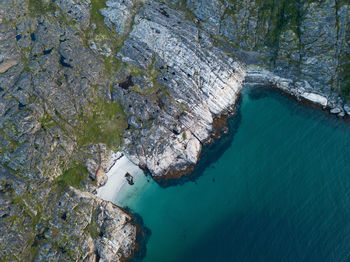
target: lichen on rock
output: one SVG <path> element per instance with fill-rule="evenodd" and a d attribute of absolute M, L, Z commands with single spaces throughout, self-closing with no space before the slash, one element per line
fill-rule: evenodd
<path fill-rule="evenodd" d="M 44 0 L 6 0 L 0 2 L 0 208 L 1 249 L 0 260 L 49 260 L 58 261 L 83 260 L 90 261 L 100 258 L 105 261 L 119 261 L 131 256 L 135 247 L 136 229 L 131 216 L 121 209 L 90 194 L 105 183 L 112 151 L 121 150 L 135 163 L 147 170 L 155 177 L 187 173 L 197 163 L 202 148 L 215 134 L 214 120 L 230 112 L 243 85 L 275 87 L 298 98 L 305 98 L 325 106 L 340 117 L 350 114 L 349 97 L 350 7 L 347 1 L 326 0 L 322 1 L 310 0 L 288 1 L 180 0 L 157 1 L 147 0 L 58 0 L 53 2 Z"/>

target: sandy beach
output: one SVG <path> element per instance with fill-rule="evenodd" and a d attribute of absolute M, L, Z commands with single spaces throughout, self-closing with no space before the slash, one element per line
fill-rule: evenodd
<path fill-rule="evenodd" d="M 118 202 L 119 195 L 122 190 L 122 188 L 127 187 L 133 187 L 128 182 L 125 176 L 126 172 L 132 175 L 135 182 L 141 176 L 143 176 L 143 172 L 138 166 L 133 163 L 124 155 L 120 157 L 120 152 L 116 152 L 112 158 L 113 159 L 117 159 L 112 167 L 107 174 L 108 180 L 106 184 L 97 190 L 97 196 L 98 196 L 105 200 L 110 201 L 115 203 Z"/>

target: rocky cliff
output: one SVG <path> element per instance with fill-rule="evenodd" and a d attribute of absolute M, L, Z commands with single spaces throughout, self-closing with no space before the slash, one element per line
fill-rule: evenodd
<path fill-rule="evenodd" d="M 0 144 L 1 150 L 0 195 L 1 261 L 73 261 L 77 260 L 94 261 L 99 257 L 104 261 L 118 261 L 131 256 L 135 247 L 136 227 L 132 221 L 132 216 L 112 204 L 97 198 L 92 194 L 81 192 L 86 190 L 92 192 L 101 181 L 99 179 L 108 168 L 109 162 L 105 147 L 119 147 L 121 133 L 126 125 L 125 115 L 120 103 L 111 101 L 111 89 L 114 82 L 113 78 L 109 77 L 112 64 L 93 51 L 88 44 L 89 39 L 95 37 L 91 32 L 90 21 L 97 18 L 90 15 L 91 1 L 80 1 L 78 4 L 72 1 L 0 1 Z"/>
<path fill-rule="evenodd" d="M 122 150 L 132 161 L 150 172 L 154 177 L 175 176 L 188 172 L 198 160 L 202 146 L 210 141 L 215 132 L 215 119 L 232 111 L 243 85 L 266 85 L 278 88 L 301 99 L 310 100 L 330 109 L 341 117 L 350 112 L 350 106 L 346 102 L 350 95 L 349 55 L 350 51 L 350 3 L 342 0 L 246 1 L 220 0 L 187 1 L 115 0 L 1 0 L 0 5 L 0 195 L 1 261 L 51 260 L 118 261 L 130 257 L 135 249 L 136 229 L 131 215 L 110 203 L 97 198 L 92 194 L 98 186 L 105 182 L 105 173 L 110 169 L 110 151 Z"/>
<path fill-rule="evenodd" d="M 101 12 L 105 17 L 106 24 L 124 39 L 122 48 L 116 55 L 130 66 L 128 85 L 115 90 L 114 97 L 120 100 L 128 115 L 133 116 L 128 119 L 129 126 L 124 135 L 124 150 L 135 163 L 147 169 L 156 177 L 183 173 L 196 163 L 200 154 L 201 145 L 207 143 L 213 133 L 213 120 L 228 111 L 236 99 L 243 82 L 248 85 L 266 85 L 276 87 L 299 98 L 303 98 L 330 108 L 341 117 L 345 115 L 343 98 L 349 96 L 348 70 L 349 66 L 349 6 L 346 2 L 328 1 L 248 1 L 243 2 L 210 0 L 206 1 L 125 1 L 109 0 Z"/>

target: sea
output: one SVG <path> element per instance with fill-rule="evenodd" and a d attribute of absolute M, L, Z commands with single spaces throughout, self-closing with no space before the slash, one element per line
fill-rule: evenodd
<path fill-rule="evenodd" d="M 286 261 L 290 262 L 313 261 L 350 261 L 350 120 L 339 119 L 320 108 L 301 103 L 272 89 L 264 88 L 247 88 L 243 91 L 234 116 L 228 120 L 230 132 L 204 148 L 200 161 L 192 174 L 187 177 L 159 185 L 149 176 L 143 175 L 135 181 L 134 185 L 126 187 L 114 202 L 132 212 L 144 229 L 140 250 L 133 260 L 152 262 L 210 261 L 227 262 Z"/>

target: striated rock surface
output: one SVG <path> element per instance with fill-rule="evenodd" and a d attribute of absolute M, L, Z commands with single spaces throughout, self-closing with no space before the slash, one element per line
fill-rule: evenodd
<path fill-rule="evenodd" d="M 188 172 L 197 162 L 203 145 L 210 142 L 216 131 L 213 126 L 215 118 L 232 111 L 242 86 L 272 86 L 301 99 L 306 99 L 326 107 L 339 116 L 350 115 L 349 97 L 350 93 L 350 6 L 348 2 L 335 0 L 265 1 L 204 0 L 200 1 L 114 0 L 103 1 L 97 0 L 2 0 L 0 4 L 0 230 L 0 261 L 28 260 L 77 261 L 121 261 L 131 256 L 135 247 L 136 229 L 131 216 L 117 207 L 90 194 L 106 182 L 106 175 L 116 157 L 112 152 L 120 149 L 134 162 L 159 178 L 177 176 Z"/>
<path fill-rule="evenodd" d="M 212 127 L 213 119 L 228 110 L 234 103 L 245 75 L 245 84 L 262 84 L 277 87 L 288 93 L 332 109 L 343 108 L 344 101 L 339 94 L 346 96 L 350 89 L 346 81 L 347 77 L 349 34 L 349 5 L 344 2 L 326 1 L 319 2 L 307 1 L 298 2 L 278 1 L 246 1 L 242 2 L 209 0 L 202 1 L 128 1 L 109 0 L 101 12 L 105 17 L 105 23 L 119 35 L 123 37 L 123 46 L 116 56 L 128 65 L 128 79 L 113 93 L 113 97 L 121 100 L 127 112 L 131 116 L 128 120 L 129 127 L 124 136 L 124 150 L 135 163 L 149 170 L 154 177 L 184 172 L 197 161 L 200 153 L 201 145 L 209 141 L 213 132 Z"/>
<path fill-rule="evenodd" d="M 203 28 L 207 29 L 213 35 L 232 46 L 234 50 L 241 50 L 240 54 L 234 52 L 249 64 L 258 62 L 279 75 L 288 78 L 301 78 L 307 80 L 313 88 L 325 93 L 329 93 L 337 89 L 349 95 L 348 81 L 349 49 L 349 18 L 350 6 L 347 1 L 326 0 L 320 1 L 303 0 L 299 1 L 276 1 L 272 0 L 264 1 L 206 0 L 202 1 L 186 1 L 186 5 L 202 22 Z"/>
<path fill-rule="evenodd" d="M 208 142 L 213 132 L 213 119 L 228 111 L 234 104 L 241 88 L 244 77 L 244 71 L 241 65 L 215 47 L 207 34 L 197 28 L 195 23 L 187 20 L 184 13 L 171 8 L 164 4 L 150 1 L 143 4 L 134 17 L 134 24 L 125 41 L 121 51 L 116 55 L 127 61 L 134 71 L 151 71 L 147 74 L 130 74 L 130 85 L 126 87 L 117 89 L 114 94 L 124 106 L 127 114 L 133 115 L 128 122 L 131 130 L 125 131 L 125 149 L 130 159 L 137 164 L 147 169 L 155 176 L 161 176 L 171 172 L 184 171 L 190 166 L 196 163 L 200 154 L 201 144 Z M 108 9 L 104 9 L 102 13 L 106 15 L 107 19 L 127 10 L 128 2 L 123 6 L 117 1 L 107 1 Z M 114 24 L 117 30 L 124 21 L 113 19 L 109 21 Z M 135 11 L 130 7 L 130 12 Z"/>

